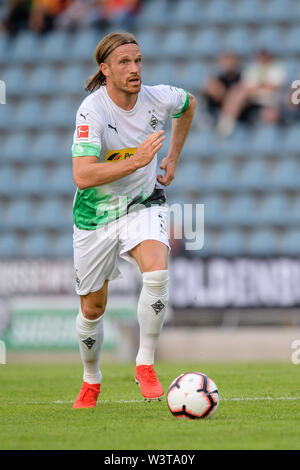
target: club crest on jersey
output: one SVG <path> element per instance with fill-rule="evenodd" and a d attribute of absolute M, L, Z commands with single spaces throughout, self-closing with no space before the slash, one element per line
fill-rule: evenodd
<path fill-rule="evenodd" d="M 127 159 L 134 155 L 135 151 L 136 153 L 136 148 L 126 148 L 128 149 L 113 150 L 109 150 L 106 155 L 105 160 L 106 161 L 117 161 Z"/>
<path fill-rule="evenodd" d="M 90 133 L 90 125 L 78 125 L 76 129 L 76 134 L 77 140 L 84 141 L 82 140 L 86 141 L 89 139 Z"/>

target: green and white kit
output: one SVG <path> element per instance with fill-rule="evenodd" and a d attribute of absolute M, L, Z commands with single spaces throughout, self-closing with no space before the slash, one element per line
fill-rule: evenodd
<path fill-rule="evenodd" d="M 157 239 L 169 246 L 167 234 L 162 228 L 166 221 L 167 209 L 163 189 L 157 189 L 157 155 L 147 166 L 140 168 L 131 174 L 110 183 L 87 189 L 76 191 L 73 207 L 74 225 L 74 257 L 77 287 L 77 293 L 83 295 L 101 288 L 105 279 L 116 279 L 120 272 L 116 266 L 117 254 L 130 261 L 134 261 L 126 252 L 145 239 Z M 110 99 L 105 86 L 92 93 L 82 103 L 77 112 L 72 151 L 72 157 L 97 156 L 99 163 L 115 164 L 114 162 L 132 157 L 140 143 L 144 141 L 148 135 L 162 129 L 167 118 L 179 118 L 189 104 L 189 96 L 185 90 L 166 85 L 142 86 L 135 106 L 129 111 L 120 108 Z M 144 227 L 137 237 L 130 228 L 130 223 L 135 224 L 135 232 L 138 223 L 137 217 L 149 219 L 148 213 L 153 215 L 154 219 L 152 223 L 144 223 Z M 110 227 L 115 227 L 116 232 L 112 245 L 115 250 L 109 250 L 105 240 L 112 239 Z M 124 224 L 128 233 L 124 238 Z M 153 232 L 147 234 L 147 226 Z M 90 263 L 89 256 L 95 260 Z"/>

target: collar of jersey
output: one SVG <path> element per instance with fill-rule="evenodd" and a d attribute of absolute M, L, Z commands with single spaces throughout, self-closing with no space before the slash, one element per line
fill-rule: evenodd
<path fill-rule="evenodd" d="M 107 97 L 112 106 L 118 111 L 128 115 L 134 114 L 136 112 L 139 105 L 140 99 L 140 95 L 142 91 L 142 87 L 138 95 L 137 100 L 133 108 L 129 110 L 125 110 L 117 105 L 110 97 L 107 91 L 106 87 L 104 87 L 104 90 Z"/>

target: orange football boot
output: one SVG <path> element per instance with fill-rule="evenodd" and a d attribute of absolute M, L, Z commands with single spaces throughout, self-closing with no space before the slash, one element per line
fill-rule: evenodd
<path fill-rule="evenodd" d="M 156 399 L 161 400 L 164 393 L 163 389 L 158 379 L 154 370 L 153 365 L 140 365 L 136 367 L 135 374 L 135 379 L 136 383 L 140 385 L 141 394 L 147 401 Z"/>
<path fill-rule="evenodd" d="M 102 384 L 90 384 L 86 382 L 83 382 L 83 384 L 78 396 L 75 402 L 74 403 L 72 408 L 89 408 L 96 407 L 97 400 L 100 392 L 100 385 Z"/>

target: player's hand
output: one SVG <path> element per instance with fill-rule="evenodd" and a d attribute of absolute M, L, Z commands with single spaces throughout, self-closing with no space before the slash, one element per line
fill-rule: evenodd
<path fill-rule="evenodd" d="M 164 175 L 160 175 L 160 173 L 157 177 L 157 181 L 161 184 L 165 186 L 168 186 L 174 178 L 175 174 L 176 164 L 167 157 L 162 160 L 160 167 L 160 169 L 164 170 Z"/>
<path fill-rule="evenodd" d="M 132 158 L 133 158 L 138 169 L 145 166 L 152 161 L 155 155 L 161 148 L 165 139 L 164 133 L 163 129 L 148 136 L 145 141 L 140 144 L 137 148 L 137 150 Z"/>

